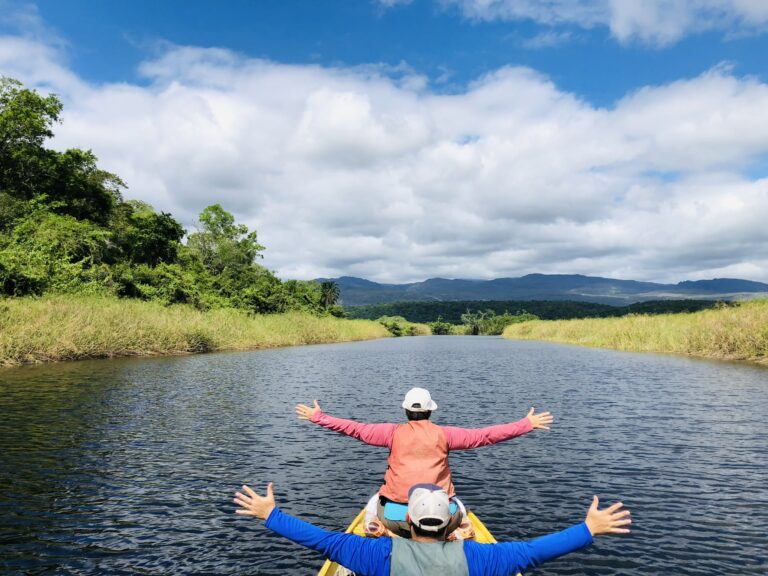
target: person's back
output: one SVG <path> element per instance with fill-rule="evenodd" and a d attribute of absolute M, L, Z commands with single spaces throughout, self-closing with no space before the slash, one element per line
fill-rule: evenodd
<path fill-rule="evenodd" d="M 413 484 L 424 482 L 440 485 L 455 503 L 450 527 L 452 532 L 464 524 L 471 533 L 464 506 L 455 494 L 448 457 L 449 451 L 470 449 L 495 444 L 528 433 L 537 428 L 548 429 L 553 419 L 549 412 L 535 414 L 532 407 L 526 417 L 514 422 L 477 429 L 469 429 L 436 425 L 430 420 L 431 412 L 438 408 L 427 389 L 413 388 L 407 392 L 402 404 L 408 420 L 405 424 L 384 423 L 378 424 L 361 423 L 324 414 L 316 399 L 313 407 L 301 404 L 295 406 L 298 417 L 334 431 L 354 438 L 373 446 L 384 447 L 390 450 L 383 484 L 366 505 L 366 532 L 374 537 L 388 532 L 408 537 L 408 524 L 398 513 L 388 514 L 389 503 L 404 504 L 407 500 L 408 488 Z"/>
<path fill-rule="evenodd" d="M 383 485 L 379 491 L 380 496 L 395 502 L 407 502 L 408 488 L 419 483 L 429 483 L 439 485 L 451 496 L 455 494 L 448 462 L 449 446 L 443 429 L 426 418 L 425 420 L 412 420 L 397 426 L 393 436 Z"/>
<path fill-rule="evenodd" d="M 464 551 L 464 541 L 423 543 L 404 538 L 393 538 L 390 574 L 413 576 L 469 576 L 469 569 Z"/>

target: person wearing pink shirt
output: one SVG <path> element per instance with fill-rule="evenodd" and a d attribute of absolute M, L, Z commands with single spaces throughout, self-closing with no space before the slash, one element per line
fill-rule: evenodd
<path fill-rule="evenodd" d="M 402 405 L 406 412 L 407 422 L 400 424 L 389 423 L 369 424 L 333 417 L 323 412 L 316 399 L 312 407 L 302 404 L 295 406 L 298 417 L 339 433 L 352 437 L 372 446 L 385 447 L 390 450 L 383 484 L 367 507 L 369 514 L 375 505 L 376 516 L 383 526 L 394 533 L 407 536 L 411 532 L 406 519 L 393 520 L 385 516 L 385 508 L 389 502 L 406 506 L 409 488 L 415 484 L 428 483 L 437 485 L 444 489 L 457 505 L 447 531 L 448 535 L 462 523 L 465 513 L 463 506 L 456 497 L 448 459 L 449 452 L 453 450 L 464 450 L 495 444 L 530 432 L 535 429 L 548 429 L 554 419 L 549 412 L 535 414 L 533 407 L 525 417 L 515 422 L 475 429 L 441 426 L 436 425 L 430 420 L 431 412 L 438 408 L 428 391 L 421 388 L 412 388 L 406 395 Z M 374 525 L 368 531 L 375 534 L 377 530 Z"/>

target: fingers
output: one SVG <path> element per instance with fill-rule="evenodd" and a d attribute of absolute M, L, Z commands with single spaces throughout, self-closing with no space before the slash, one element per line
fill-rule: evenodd
<path fill-rule="evenodd" d="M 611 521 L 612 526 L 615 527 L 626 526 L 632 524 L 632 522 L 631 518 L 623 518 L 625 519 Z"/>
<path fill-rule="evenodd" d="M 631 519 L 626 519 L 617 522 L 613 522 L 609 529 L 609 533 L 614 534 L 625 534 L 630 533 L 631 530 L 628 528 L 623 528 L 620 526 L 627 526 L 631 524 Z"/>
<path fill-rule="evenodd" d="M 623 507 L 623 503 L 621 502 L 617 502 L 608 507 L 606 510 L 608 513 L 612 513 L 619 509 Z"/>
<path fill-rule="evenodd" d="M 238 491 L 238 492 L 235 493 L 235 498 L 236 500 L 240 500 L 244 502 L 250 502 L 252 499 L 248 496 L 245 495 Z"/>
<path fill-rule="evenodd" d="M 245 485 L 242 486 L 242 487 L 252 499 L 258 497 L 257 493 L 250 488 L 249 486 Z"/>

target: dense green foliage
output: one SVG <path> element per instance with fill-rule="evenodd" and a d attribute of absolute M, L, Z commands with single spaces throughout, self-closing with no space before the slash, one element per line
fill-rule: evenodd
<path fill-rule="evenodd" d="M 441 317 L 437 317 L 439 318 L 433 322 L 429 322 L 428 325 L 433 335 L 451 335 L 454 331 L 454 325 L 447 322 L 443 321 Z"/>
<path fill-rule="evenodd" d="M 0 78 L 0 295 L 17 296 L 49 294 L 103 294 L 157 301 L 165 304 L 186 303 L 201 309 L 233 307 L 255 313 L 301 310 L 344 316 L 343 310 L 336 304 L 339 292 L 336 284 L 280 280 L 271 272 L 256 262 L 265 248 L 258 243 L 257 233 L 234 221 L 234 217 L 217 203 L 204 209 L 199 216 L 199 229 L 185 237 L 187 231 L 169 213 L 158 212 L 149 205 L 138 201 L 124 201 L 121 192 L 126 186 L 119 177 L 99 168 L 94 153 L 74 148 L 60 152 L 44 147 L 60 117 L 63 105 L 55 95 L 43 96 L 8 78 Z"/>
<path fill-rule="evenodd" d="M 401 316 L 412 322 L 431 323 L 439 320 L 454 325 L 462 323 L 462 316 L 469 310 L 489 310 L 498 315 L 511 314 L 515 316 L 528 313 L 547 320 L 598 317 L 616 317 L 631 314 L 656 314 L 690 312 L 711 308 L 717 305 L 715 301 L 692 300 L 672 300 L 645 302 L 619 307 L 595 303 L 572 301 L 457 301 L 435 302 L 400 302 L 383 304 L 345 307 L 349 318 L 374 319 L 384 316 Z"/>
<path fill-rule="evenodd" d="M 468 310 L 460 317 L 465 327 L 465 334 L 470 335 L 500 335 L 508 325 L 539 319 L 537 316 L 524 312 L 516 314 L 509 314 L 508 312 L 498 315 L 491 309 L 474 311 Z"/>
<path fill-rule="evenodd" d="M 410 336 L 429 335 L 431 332 L 429 327 L 423 324 L 409 322 L 404 318 L 396 316 L 389 317 L 381 317 L 376 320 L 389 331 L 389 333 L 396 337 L 405 336 Z"/>

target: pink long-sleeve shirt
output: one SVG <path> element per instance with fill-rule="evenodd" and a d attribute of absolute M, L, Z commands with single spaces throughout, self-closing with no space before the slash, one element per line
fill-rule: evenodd
<path fill-rule="evenodd" d="M 401 424 L 386 423 L 378 424 L 369 424 L 333 417 L 318 410 L 312 417 L 311 421 L 331 430 L 357 439 L 369 445 L 389 448 L 388 466 L 383 484 L 379 491 L 380 495 L 397 502 L 407 502 L 409 488 L 416 483 L 434 483 L 444 488 L 450 496 L 455 495 L 448 459 L 448 452 L 452 450 L 464 450 L 498 443 L 530 432 L 534 428 L 527 417 L 515 422 L 476 429 L 469 429 L 436 425 L 429 420 L 411 421 Z"/>

